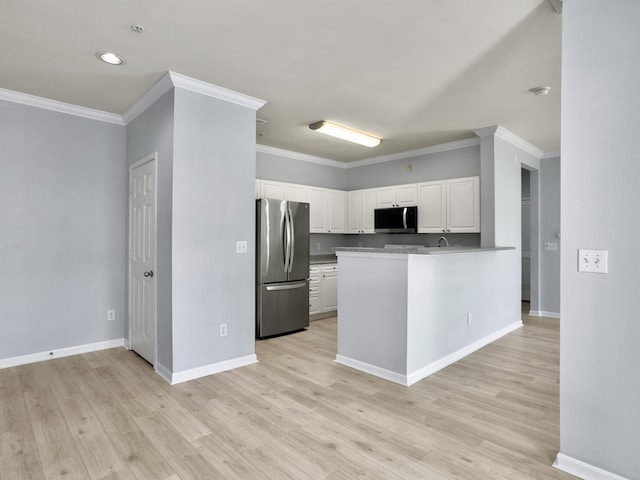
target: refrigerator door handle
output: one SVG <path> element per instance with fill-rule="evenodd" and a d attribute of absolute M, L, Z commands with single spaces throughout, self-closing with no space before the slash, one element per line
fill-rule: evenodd
<path fill-rule="evenodd" d="M 283 219 L 283 241 L 285 258 L 284 259 L 284 272 L 288 273 L 289 269 L 290 257 L 290 233 L 289 224 L 288 209 L 288 205 L 284 204 L 284 208 L 281 208 L 281 212 Z"/>
<path fill-rule="evenodd" d="M 304 287 L 306 286 L 306 282 L 302 281 L 304 282 L 290 283 L 285 285 L 281 285 L 267 286 L 266 289 L 268 291 L 273 291 L 290 290 Z"/>
<path fill-rule="evenodd" d="M 289 257 L 289 263 L 288 272 L 291 273 L 293 266 L 294 262 L 295 244 L 295 231 L 293 219 L 293 213 L 292 215 L 290 204 L 287 204 L 287 208 L 289 217 L 290 239 L 291 239 L 289 246 L 290 250 Z"/>
<path fill-rule="evenodd" d="M 407 226 L 407 208 L 406 206 L 403 210 L 403 224 L 405 231 L 408 227 Z"/>

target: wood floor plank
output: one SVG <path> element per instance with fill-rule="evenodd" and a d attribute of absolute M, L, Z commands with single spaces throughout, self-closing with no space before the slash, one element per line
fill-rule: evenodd
<path fill-rule="evenodd" d="M 307 479 L 436 480 L 461 479 L 566 480 L 575 478 L 550 466 L 559 448 L 558 391 L 559 321 L 523 315 L 524 327 L 407 388 L 335 363 L 337 318 L 314 321 L 305 332 L 256 342 L 259 363 L 170 387 L 138 355 L 120 348 L 0 370 L 0 477 L 13 479 L 72 478 L 107 480 L 185 480 L 195 478 L 235 480 Z"/>

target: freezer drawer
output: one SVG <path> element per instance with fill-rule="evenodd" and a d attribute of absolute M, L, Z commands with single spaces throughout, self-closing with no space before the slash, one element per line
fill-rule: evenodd
<path fill-rule="evenodd" d="M 262 338 L 303 329 L 309 325 L 309 284 L 308 280 L 257 285 L 256 318 L 256 338 Z"/>

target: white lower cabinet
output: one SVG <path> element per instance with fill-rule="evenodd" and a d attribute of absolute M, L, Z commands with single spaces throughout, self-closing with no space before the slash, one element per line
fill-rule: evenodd
<path fill-rule="evenodd" d="M 337 310 L 337 283 L 338 279 L 337 264 L 327 264 L 322 266 L 321 291 L 321 312 L 323 313 Z"/>
<path fill-rule="evenodd" d="M 309 315 L 335 312 L 337 309 L 337 264 L 318 264 L 310 266 L 310 272 Z"/>
<path fill-rule="evenodd" d="M 321 265 L 311 265 L 310 268 L 309 293 L 309 315 L 320 313 L 321 309 L 320 304 L 320 297 L 321 287 L 320 283 L 321 273 Z"/>

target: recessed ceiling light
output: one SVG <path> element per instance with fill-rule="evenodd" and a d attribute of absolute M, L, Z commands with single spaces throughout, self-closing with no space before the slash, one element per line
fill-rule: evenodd
<path fill-rule="evenodd" d="M 309 125 L 310 129 L 345 140 L 369 147 L 375 147 L 379 145 L 381 141 L 379 138 L 340 125 L 325 121 L 319 121 Z"/>
<path fill-rule="evenodd" d="M 547 95 L 550 92 L 551 88 L 547 86 L 548 87 L 536 87 L 529 90 L 537 96 L 543 96 Z"/>
<path fill-rule="evenodd" d="M 99 59 L 106 63 L 113 65 L 119 65 L 124 63 L 124 59 L 118 55 L 112 52 L 99 52 L 95 54 Z"/>

